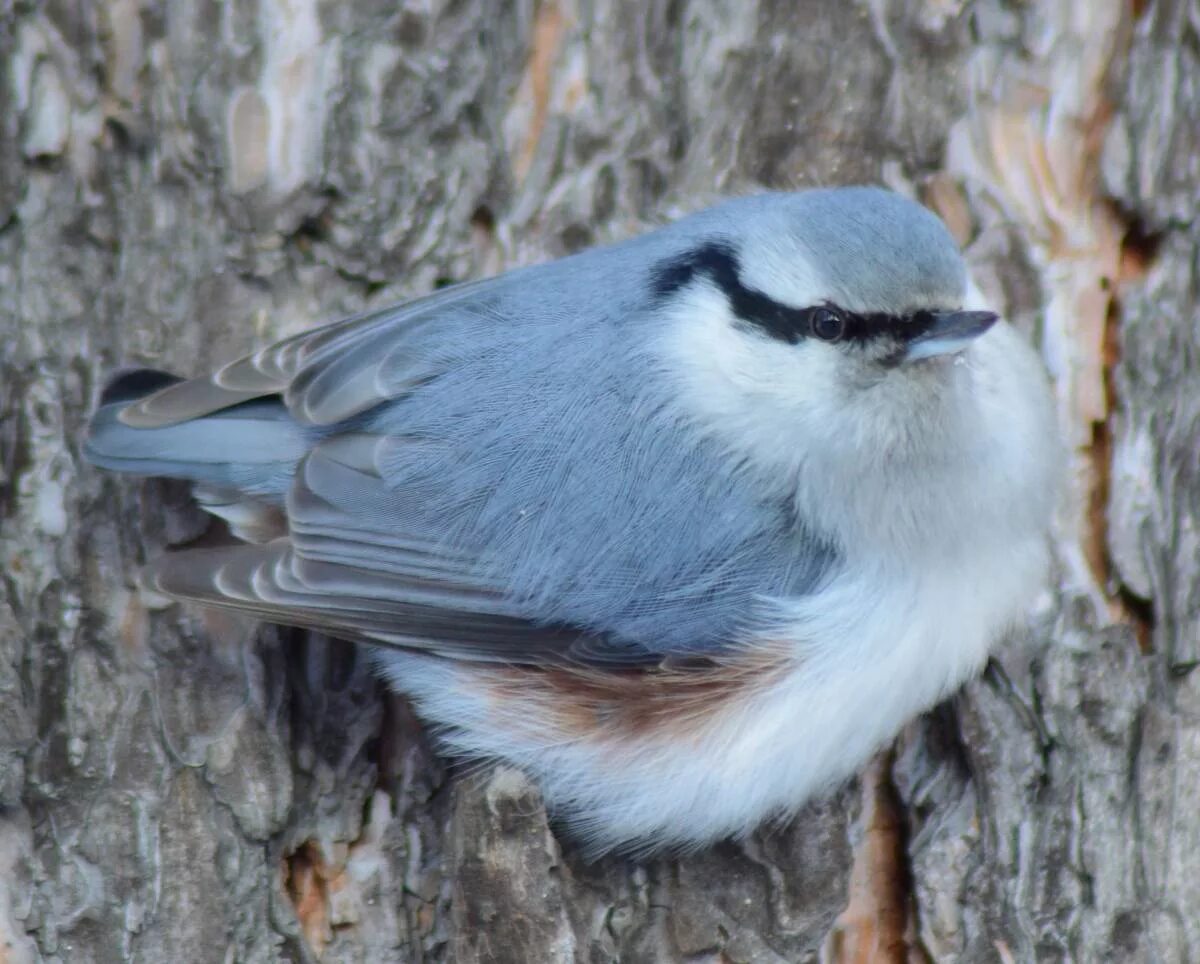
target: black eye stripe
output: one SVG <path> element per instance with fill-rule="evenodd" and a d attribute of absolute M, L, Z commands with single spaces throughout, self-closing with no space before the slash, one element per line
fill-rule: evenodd
<path fill-rule="evenodd" d="M 864 341 L 885 336 L 900 341 L 910 341 L 925 333 L 934 324 L 934 315 L 928 311 L 920 311 L 905 315 L 900 315 L 884 313 L 848 314 L 849 323 L 847 329 L 848 333 L 853 327 L 854 335 L 848 335 L 843 340 L 849 340 L 852 336 L 855 340 Z"/>
<path fill-rule="evenodd" d="M 730 245 L 719 242 L 711 242 L 654 267 L 651 277 L 652 290 L 659 300 L 668 297 L 686 286 L 698 277 L 706 278 L 716 285 L 728 299 L 733 313 L 738 320 L 757 328 L 772 337 L 793 344 L 810 337 L 813 314 L 820 309 L 833 309 L 844 319 L 844 330 L 837 341 L 862 343 L 881 338 L 904 342 L 917 337 L 929 329 L 935 319 L 930 311 L 919 311 L 909 315 L 881 313 L 854 314 L 831 304 L 825 304 L 796 308 L 779 303 L 759 291 L 747 287 L 741 282 L 739 257 Z"/>
<path fill-rule="evenodd" d="M 702 246 L 656 269 L 652 284 L 657 296 L 665 298 L 692 282 L 697 277 L 707 277 L 727 296 L 734 315 L 740 320 L 762 329 L 773 337 L 795 343 L 807 333 L 809 313 L 807 309 L 795 309 L 781 304 L 761 293 L 745 286 L 740 279 L 740 264 L 736 253 L 727 245 L 714 242 Z"/>

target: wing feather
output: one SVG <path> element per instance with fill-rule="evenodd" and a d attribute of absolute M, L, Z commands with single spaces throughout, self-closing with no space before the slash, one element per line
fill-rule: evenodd
<path fill-rule="evenodd" d="M 171 384 L 124 407 L 119 417 L 124 424 L 137 428 L 167 427 L 268 395 L 281 394 L 293 417 L 308 425 L 327 425 L 345 420 L 401 393 L 430 376 L 428 371 L 416 371 L 404 361 L 417 336 L 431 325 L 444 323 L 448 312 L 464 309 L 494 286 L 503 285 L 504 278 L 492 278 L 450 287 L 397 307 L 393 306 L 294 335 L 231 363 L 210 375 Z"/>
<path fill-rule="evenodd" d="M 441 582 L 436 590 L 423 590 L 412 581 L 330 562 L 309 560 L 299 555 L 286 537 L 268 544 L 187 550 L 170 554 L 147 570 L 149 587 L 168 595 L 247 614 L 260 619 L 322 631 L 336 637 L 477 660 L 535 663 L 571 661 L 576 647 L 597 648 L 586 635 L 569 627 L 544 627 L 472 605 L 469 590 L 448 591 Z"/>
<path fill-rule="evenodd" d="M 723 653 L 775 616 L 769 600 L 813 592 L 837 559 L 836 548 L 796 526 L 786 507 L 729 467 L 729 458 L 699 432 L 679 444 L 677 423 L 653 359 L 638 349 L 639 288 L 589 253 L 541 267 L 543 285 L 508 284 L 517 274 L 440 291 L 424 299 L 294 336 L 225 367 L 209 378 L 168 385 L 127 407 L 120 417 L 131 426 L 168 427 L 267 395 L 280 397 L 308 449 L 273 493 L 284 502 L 288 535 L 269 543 L 175 553 L 151 570 L 150 582 L 165 593 L 343 637 L 456 657 L 533 664 L 567 661 L 619 667 Z M 644 248 L 636 261 L 651 270 L 655 248 Z"/>
<path fill-rule="evenodd" d="M 384 440 L 362 432 L 336 437 L 316 447 L 301 464 L 287 502 L 290 535 L 265 544 L 187 550 L 168 555 L 148 571 L 149 585 L 165 594 L 243 612 L 263 619 L 320 630 L 334 636 L 473 659 L 535 663 L 616 658 L 612 645 L 601 637 L 567 626 L 543 626 L 526 619 L 479 560 L 461 548 L 442 545 L 418 532 L 399 531 L 386 525 L 388 503 L 396 498 L 378 473 L 375 452 Z"/>

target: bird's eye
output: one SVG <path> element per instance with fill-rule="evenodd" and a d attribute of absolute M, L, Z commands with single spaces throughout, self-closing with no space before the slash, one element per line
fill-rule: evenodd
<path fill-rule="evenodd" d="M 810 330 L 815 337 L 831 342 L 839 340 L 844 334 L 846 326 L 845 317 L 838 311 L 831 307 L 818 307 L 812 313 L 810 319 Z"/>

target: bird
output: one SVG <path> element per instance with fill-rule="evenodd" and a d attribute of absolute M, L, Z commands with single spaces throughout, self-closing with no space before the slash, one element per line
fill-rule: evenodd
<path fill-rule="evenodd" d="M 626 240 L 468 283 L 297 334 L 190 380 L 149 368 L 119 371 L 101 393 L 83 450 L 103 470 L 190 480 L 199 506 L 229 523 L 230 544 L 167 552 L 144 571 L 144 585 L 167 596 L 365 644 L 380 675 L 409 698 L 446 755 L 512 764 L 536 780 L 552 817 L 590 853 L 696 849 L 786 817 L 843 784 L 908 723 L 979 672 L 1004 635 L 1023 620 L 1048 577 L 1048 533 L 1063 470 L 1049 382 L 1035 349 L 982 301 L 949 229 L 921 204 L 882 187 L 848 186 L 741 195 Z"/>

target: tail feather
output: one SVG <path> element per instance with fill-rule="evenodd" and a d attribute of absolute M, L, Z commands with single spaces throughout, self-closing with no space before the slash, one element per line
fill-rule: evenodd
<path fill-rule="evenodd" d="M 160 370 L 145 368 L 132 368 L 118 371 L 112 375 L 101 392 L 99 403 L 100 407 L 136 401 L 169 386 L 184 381 L 180 377 Z"/>
<path fill-rule="evenodd" d="M 257 399 L 176 424 L 153 428 L 136 428 L 122 421 L 122 411 L 152 394 L 183 380 L 173 375 L 146 368 L 119 372 L 102 391 L 99 407 L 91 420 L 83 449 L 85 457 L 100 468 L 132 474 L 175 478 L 231 488 L 248 495 L 280 498 L 287 490 L 296 464 L 309 448 L 308 432 L 295 422 L 277 397 Z"/>

